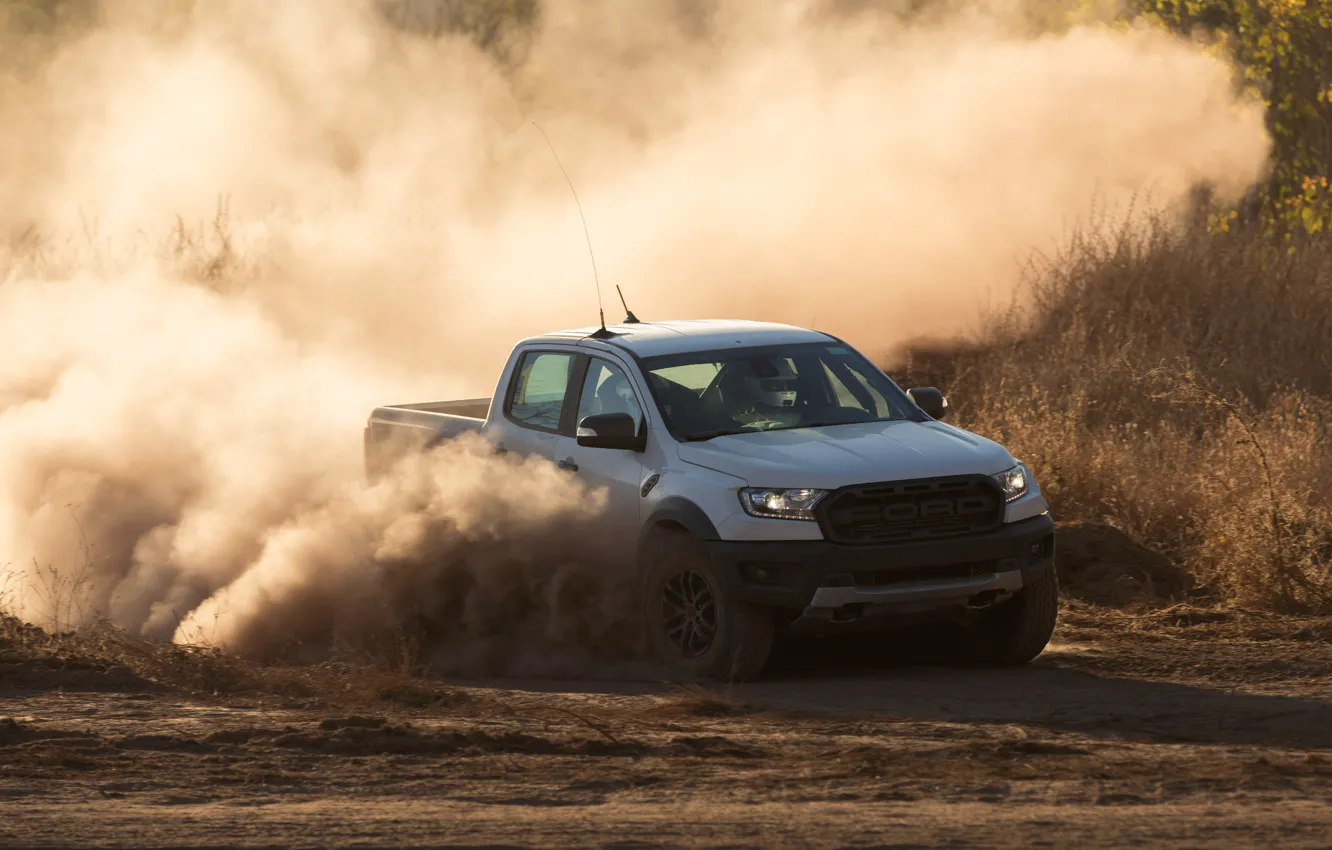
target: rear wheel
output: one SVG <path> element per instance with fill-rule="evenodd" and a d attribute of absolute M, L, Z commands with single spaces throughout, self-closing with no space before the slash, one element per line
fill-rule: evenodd
<path fill-rule="evenodd" d="M 1014 598 L 992 610 L 984 613 L 979 621 L 964 627 L 953 654 L 958 662 L 969 665 L 995 667 L 1024 665 L 1035 658 L 1044 650 L 1055 629 L 1058 610 L 1058 584 L 1055 570 L 1051 567 L 1023 588 Z"/>
<path fill-rule="evenodd" d="M 644 548 L 645 567 L 643 603 L 650 647 L 655 655 L 673 674 L 685 678 L 745 680 L 758 674 L 766 662 L 773 642 L 773 624 L 771 611 L 736 600 L 726 589 L 711 566 L 701 544 L 687 533 L 663 529 L 652 533 Z"/>

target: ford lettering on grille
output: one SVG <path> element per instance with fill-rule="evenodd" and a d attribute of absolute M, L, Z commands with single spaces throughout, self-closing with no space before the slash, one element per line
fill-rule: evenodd
<path fill-rule="evenodd" d="M 970 477 L 875 484 L 844 488 L 826 499 L 817 512 L 829 540 L 847 543 L 875 543 L 963 535 L 994 530 L 1002 521 L 1002 500 L 986 478 Z"/>

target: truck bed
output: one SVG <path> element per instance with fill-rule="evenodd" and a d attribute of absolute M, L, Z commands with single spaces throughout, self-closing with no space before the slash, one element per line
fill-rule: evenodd
<path fill-rule="evenodd" d="M 484 421 L 488 414 L 491 401 L 489 397 L 480 398 L 385 406 L 376 410 L 390 410 L 415 411 L 479 419 Z"/>
<path fill-rule="evenodd" d="M 383 406 L 373 409 L 364 433 L 366 471 L 371 480 L 386 471 L 396 459 L 406 453 L 419 451 L 469 432 L 480 432 L 489 413 L 490 397 Z"/>

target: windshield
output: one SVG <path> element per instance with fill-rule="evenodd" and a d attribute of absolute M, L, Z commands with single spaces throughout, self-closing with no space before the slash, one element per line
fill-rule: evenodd
<path fill-rule="evenodd" d="M 671 433 L 681 440 L 698 440 L 730 434 L 917 418 L 913 406 L 903 392 L 860 354 L 843 343 L 831 342 L 730 349 L 645 358 L 643 365 L 651 389 Z"/>

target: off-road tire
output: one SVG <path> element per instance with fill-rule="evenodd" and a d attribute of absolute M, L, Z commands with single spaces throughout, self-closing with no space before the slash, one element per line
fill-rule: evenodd
<path fill-rule="evenodd" d="M 750 679 L 759 673 L 768 659 L 774 638 L 773 618 L 770 610 L 742 602 L 729 593 L 713 568 L 701 543 L 685 532 L 663 529 L 651 533 L 644 545 L 643 559 L 644 565 L 642 605 L 649 646 L 654 657 L 665 666 L 672 677 L 684 680 L 704 679 L 735 681 Z M 677 605 L 666 597 L 668 583 L 676 601 L 681 585 L 690 585 L 702 595 L 710 594 L 714 627 L 705 651 L 690 653 L 669 634 L 666 621 Z"/>
<path fill-rule="evenodd" d="M 1025 586 L 1014 598 L 983 614 L 979 621 L 968 625 L 959 636 L 955 656 L 958 662 L 970 666 L 1003 667 L 1024 665 L 1039 656 L 1051 638 L 1056 624 L 1059 604 L 1058 581 L 1054 568 L 1050 567 L 1045 572 Z"/>

